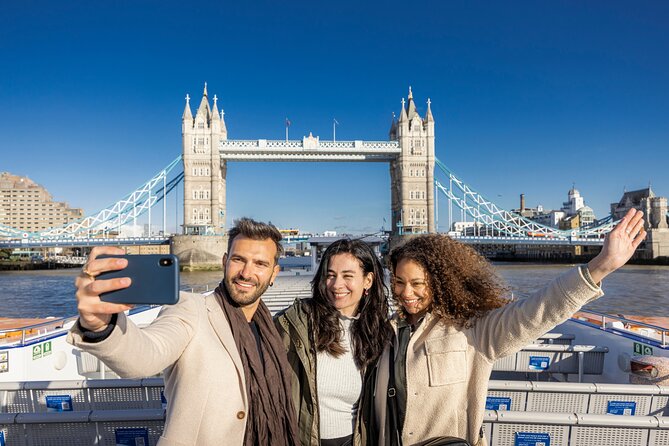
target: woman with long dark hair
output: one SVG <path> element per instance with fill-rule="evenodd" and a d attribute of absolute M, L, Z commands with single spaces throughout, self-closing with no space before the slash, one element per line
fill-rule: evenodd
<path fill-rule="evenodd" d="M 367 375 L 392 337 L 392 330 L 388 320 L 389 313 L 382 265 L 372 249 L 361 240 L 342 239 L 331 244 L 324 253 L 312 284 L 312 298 L 298 301 L 276 317 L 276 324 L 283 339 L 294 374 L 292 385 L 293 399 L 298 415 L 300 438 L 303 445 L 340 446 L 366 444 L 366 434 L 360 415 L 362 389 Z"/>

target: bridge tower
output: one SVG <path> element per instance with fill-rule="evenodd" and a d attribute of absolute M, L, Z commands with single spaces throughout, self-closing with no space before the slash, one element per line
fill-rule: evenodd
<path fill-rule="evenodd" d="M 191 112 L 189 95 L 186 96 L 186 104 L 182 119 L 184 178 L 184 214 L 183 235 L 222 235 L 225 231 L 225 185 L 227 164 L 221 160 L 219 149 L 219 141 L 228 139 L 223 110 L 219 114 L 216 94 L 213 98 L 213 107 L 210 107 L 206 84 L 205 82 L 203 96 L 194 118 Z"/>
<path fill-rule="evenodd" d="M 390 133 L 390 140 L 398 140 L 401 151 L 400 155 L 390 163 L 391 191 L 392 229 L 393 236 L 398 236 L 431 232 L 436 232 L 434 210 L 434 181 L 435 147 L 434 119 L 431 110 L 431 103 L 428 98 L 425 117 L 421 118 L 417 111 L 410 86 L 408 96 L 408 103 L 403 99 L 399 120 L 393 118 Z"/>
<path fill-rule="evenodd" d="M 179 258 L 180 265 L 183 270 L 220 270 L 222 257 L 226 250 L 227 240 L 225 233 L 225 196 L 226 162 L 221 160 L 219 148 L 220 141 L 228 139 L 223 110 L 219 113 L 217 105 L 217 97 L 213 96 L 213 106 L 210 106 L 206 82 L 202 98 L 194 118 L 190 106 L 190 97 L 186 95 L 186 104 L 182 118 L 182 139 L 184 171 L 184 189 L 183 229 L 182 234 L 171 238 L 171 252 Z"/>

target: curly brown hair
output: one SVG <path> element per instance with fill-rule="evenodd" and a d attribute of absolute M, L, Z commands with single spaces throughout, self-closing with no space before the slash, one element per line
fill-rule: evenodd
<path fill-rule="evenodd" d="M 390 264 L 393 275 L 399 262 L 403 260 L 412 260 L 421 266 L 426 273 L 428 292 L 433 299 L 431 312 L 444 319 L 464 328 L 472 327 L 478 319 L 494 309 L 504 305 L 508 302 L 502 296 L 508 289 L 487 260 L 472 248 L 445 235 L 437 234 L 427 234 L 414 237 L 402 245 L 392 250 L 390 254 Z M 393 289 L 393 299 L 401 316 L 406 316 Z"/>

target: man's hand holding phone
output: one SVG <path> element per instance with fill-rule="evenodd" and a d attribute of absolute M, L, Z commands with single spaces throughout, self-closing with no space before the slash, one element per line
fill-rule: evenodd
<path fill-rule="evenodd" d="M 122 270 L 128 265 L 128 260 L 121 258 L 97 258 L 101 255 L 125 255 L 125 250 L 114 247 L 94 247 L 91 252 L 86 263 L 82 269 L 82 273 L 75 280 L 77 304 L 80 324 L 85 329 L 96 332 L 104 330 L 110 322 L 112 315 L 131 309 L 133 305 L 105 302 L 100 299 L 100 294 L 115 291 L 129 287 L 133 281 L 128 277 L 124 277 L 108 279 L 96 279 L 101 273 Z"/>

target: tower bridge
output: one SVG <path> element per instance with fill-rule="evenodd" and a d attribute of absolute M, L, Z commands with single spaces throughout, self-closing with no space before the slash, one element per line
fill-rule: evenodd
<path fill-rule="evenodd" d="M 472 236 L 460 236 L 462 242 L 475 244 L 565 246 L 583 246 L 602 245 L 604 237 L 616 223 L 608 219 L 598 226 L 564 231 L 546 226 L 505 210 L 486 199 L 435 157 L 435 121 L 427 98 L 425 116 L 418 115 L 411 88 L 407 100 L 403 99 L 399 118 L 392 118 L 388 141 L 323 141 L 311 134 L 299 140 L 239 140 L 229 139 L 224 112 L 218 109 L 218 99 L 215 95 L 211 104 L 205 83 L 201 101 L 193 116 L 188 94 L 182 120 L 182 154 L 141 186 L 105 209 L 63 226 L 38 232 L 30 232 L 0 225 L 0 247 L 33 246 L 90 246 L 114 243 L 121 239 L 107 237 L 113 233 L 125 238 L 124 244 L 145 243 L 170 243 L 172 251 L 187 263 L 220 265 L 221 254 L 225 251 L 227 174 L 229 163 L 250 161 L 287 162 L 383 162 L 389 164 L 391 201 L 392 237 L 437 231 L 437 197 L 445 198 L 450 228 L 458 209 L 460 221 L 472 221 L 479 230 Z M 183 234 L 169 237 L 166 230 L 167 194 L 183 190 Z M 125 226 L 137 227 L 138 219 L 148 217 L 148 228 L 160 220 L 163 234 L 147 233 L 133 236 L 121 235 Z M 654 211 L 647 213 L 647 228 L 661 228 L 652 222 L 660 221 Z M 162 211 L 162 219 L 152 217 L 152 211 Z"/>
<path fill-rule="evenodd" d="M 184 235 L 213 236 L 225 234 L 226 224 L 226 180 L 228 163 L 234 161 L 304 161 L 335 162 L 388 162 L 390 167 L 391 211 L 393 235 L 414 234 L 436 231 L 434 208 L 435 125 L 429 98 L 424 118 L 419 116 L 410 87 L 407 101 L 403 100 L 399 119 L 393 119 L 389 133 L 389 141 L 321 141 L 311 134 L 299 140 L 229 140 L 224 111 L 218 111 L 218 99 L 216 95 L 210 105 L 206 84 L 195 116 L 192 112 L 188 94 L 182 118 L 182 139 L 184 171 Z"/>

